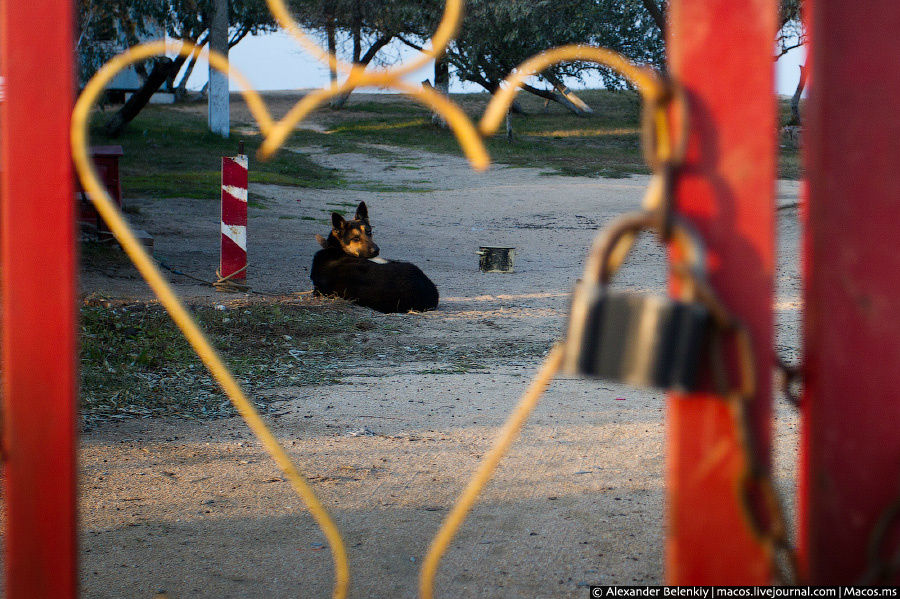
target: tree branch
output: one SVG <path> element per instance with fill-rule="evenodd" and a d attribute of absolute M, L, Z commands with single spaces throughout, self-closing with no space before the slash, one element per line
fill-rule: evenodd
<path fill-rule="evenodd" d="M 558 101 L 579 116 L 586 116 L 594 112 L 584 101 L 579 98 L 560 80 L 554 75 L 546 72 L 542 75 L 548 82 L 552 84 L 561 97 Z"/>
<path fill-rule="evenodd" d="M 790 51 L 797 48 L 802 47 L 805 43 L 805 39 L 799 41 L 795 44 L 788 46 L 782 46 L 781 50 L 774 56 L 774 60 L 776 61 L 781 57 L 788 53 Z"/>
<path fill-rule="evenodd" d="M 374 42 L 360 59 L 359 63 L 366 65 L 374 58 L 378 51 L 390 42 L 393 36 L 389 34 L 385 34 L 380 37 Z"/>
<path fill-rule="evenodd" d="M 234 36 L 229 39 L 228 43 L 228 47 L 232 48 L 240 42 L 250 31 L 250 27 L 245 26 L 235 32 Z"/>
<path fill-rule="evenodd" d="M 401 35 L 397 35 L 396 38 L 397 39 L 406 45 L 418 51 L 423 51 L 423 46 L 416 44 L 408 39 Z"/>
<path fill-rule="evenodd" d="M 520 86 L 522 90 L 544 99 L 555 102 L 565 107 L 578 116 L 585 116 L 585 113 L 579 111 L 576 106 L 554 91 L 539 89 L 523 83 Z"/>

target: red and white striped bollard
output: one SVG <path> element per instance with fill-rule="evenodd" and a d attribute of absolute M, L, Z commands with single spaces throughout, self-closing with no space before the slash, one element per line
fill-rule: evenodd
<path fill-rule="evenodd" d="M 241 143 L 241 153 L 234 157 L 222 157 L 221 214 L 221 243 L 220 264 L 218 274 L 219 279 L 238 280 L 246 280 L 247 256 L 247 219 L 248 197 L 248 157 L 243 154 L 243 143 Z"/>

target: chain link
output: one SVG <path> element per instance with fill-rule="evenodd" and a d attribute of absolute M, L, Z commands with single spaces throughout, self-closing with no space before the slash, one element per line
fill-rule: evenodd
<path fill-rule="evenodd" d="M 750 409 L 755 393 L 755 369 L 753 365 L 753 350 L 749 332 L 743 324 L 733 320 L 729 326 L 718 331 L 718 335 L 728 335 L 734 338 L 743 379 L 738 386 L 729 390 L 720 391 L 728 404 L 734 422 L 737 435 L 745 457 L 745 468 L 739 489 L 741 505 L 750 529 L 769 554 L 773 574 L 777 583 L 791 585 L 798 583 L 797 554 L 789 539 L 783 508 L 768 467 L 764 462 L 754 434 Z M 718 354 L 724 363 L 724 347 Z"/>

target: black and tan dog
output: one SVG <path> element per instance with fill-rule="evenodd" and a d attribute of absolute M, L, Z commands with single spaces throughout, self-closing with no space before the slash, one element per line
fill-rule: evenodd
<path fill-rule="evenodd" d="M 334 295 L 384 313 L 435 310 L 439 300 L 437 288 L 419 268 L 411 263 L 378 259 L 379 247 L 373 242 L 366 204 L 362 201 L 358 206 L 354 220 L 348 222 L 339 213 L 332 213 L 333 228 L 327 238 L 315 235 L 323 249 L 315 254 L 310 275 L 316 291 L 324 295 Z"/>

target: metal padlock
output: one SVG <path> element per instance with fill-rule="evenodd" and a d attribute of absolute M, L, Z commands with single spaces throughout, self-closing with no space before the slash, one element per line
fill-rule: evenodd
<path fill-rule="evenodd" d="M 705 305 L 690 298 L 678 300 L 663 296 L 612 290 L 608 287 L 615 268 L 610 262 L 625 259 L 620 243 L 631 245 L 634 237 L 642 230 L 654 227 L 652 217 L 646 213 L 632 213 L 619 218 L 599 238 L 593 249 L 583 278 L 574 290 L 562 369 L 570 374 L 610 379 L 642 387 L 657 387 L 684 392 L 695 390 L 712 325 L 710 311 Z M 705 277 L 704 252 L 700 238 L 686 225 L 676 221 L 673 231 L 678 238 L 687 242 L 686 255 L 688 277 Z M 683 287 L 693 288 L 689 278 Z"/>

